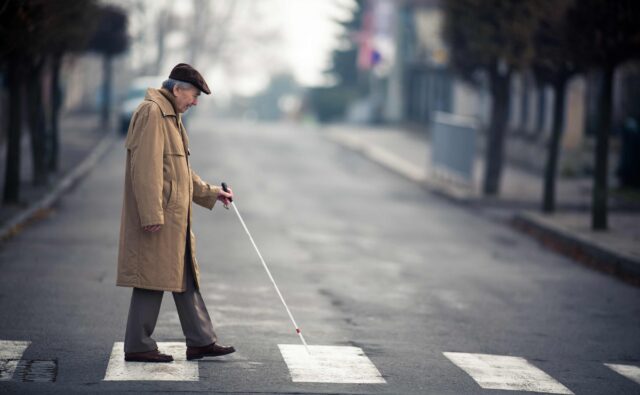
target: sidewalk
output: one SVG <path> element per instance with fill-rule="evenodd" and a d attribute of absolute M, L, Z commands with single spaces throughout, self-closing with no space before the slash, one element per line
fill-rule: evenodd
<path fill-rule="evenodd" d="M 32 159 L 28 131 L 23 129 L 23 138 L 21 146 L 21 168 L 20 203 L 16 205 L 0 205 L 0 240 L 10 237 L 29 221 L 47 215 L 50 207 L 64 191 L 73 186 L 92 167 L 114 139 L 112 134 L 104 132 L 99 125 L 99 118 L 97 114 L 63 114 L 60 123 L 60 140 L 59 169 L 57 173 L 53 174 L 47 185 L 37 187 L 32 184 Z M 0 150 L 0 186 L 4 187 L 4 182 L 6 162 L 6 145 L 1 145 Z"/>
<path fill-rule="evenodd" d="M 481 195 L 481 183 L 483 176 L 484 162 L 479 153 L 475 161 L 473 183 L 469 186 L 455 184 L 436 175 L 431 164 L 430 146 L 426 135 L 398 128 L 357 125 L 331 125 L 322 129 L 329 139 L 347 148 L 357 152 L 406 178 L 424 185 L 428 190 L 462 204 L 474 207 L 492 216 L 511 223 L 517 228 L 535 237 L 549 247 L 584 263 L 634 282 L 640 279 L 640 206 L 637 202 L 621 199 L 615 195 L 610 197 L 610 229 L 606 232 L 594 232 L 590 230 L 591 178 L 562 178 L 557 181 L 557 213 L 553 215 L 544 215 L 540 213 L 543 180 L 541 176 L 517 168 L 506 163 L 503 169 L 500 198 L 486 197 Z"/>

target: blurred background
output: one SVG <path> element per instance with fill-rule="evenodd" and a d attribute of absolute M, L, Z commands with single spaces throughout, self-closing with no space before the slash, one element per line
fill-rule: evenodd
<path fill-rule="evenodd" d="M 324 131 L 338 143 L 398 147 L 394 153 L 416 169 L 418 179 L 440 190 L 482 201 L 522 204 L 551 214 L 560 206 L 589 212 L 579 217 L 596 230 L 610 229 L 609 207 L 635 213 L 640 195 L 640 149 L 638 123 L 640 112 L 640 49 L 639 8 L 635 1 L 558 1 L 402 0 L 311 0 L 300 2 L 277 0 L 151 0 L 75 1 L 9 0 L 0 2 L 0 109 L 0 178 L 3 188 L 1 219 L 5 220 L 49 189 L 56 179 L 77 164 L 105 133 L 125 134 L 131 114 L 149 87 L 158 87 L 174 65 L 185 61 L 202 72 L 214 92 L 192 112 L 223 119 L 263 122 L 290 122 Z M 637 227 L 625 225 L 625 234 L 637 240 Z"/>

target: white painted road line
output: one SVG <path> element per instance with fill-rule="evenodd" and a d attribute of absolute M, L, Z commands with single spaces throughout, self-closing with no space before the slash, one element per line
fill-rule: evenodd
<path fill-rule="evenodd" d="M 508 356 L 450 352 L 442 353 L 455 364 L 469 374 L 482 388 L 489 389 L 524 391 L 563 394 L 573 394 L 569 389 L 538 368 L 531 364 L 524 358 Z"/>
<path fill-rule="evenodd" d="M 27 341 L 10 341 L 0 340 L 0 381 L 7 381 L 12 380 L 15 371 L 24 352 L 31 342 Z"/>
<path fill-rule="evenodd" d="M 605 365 L 616 372 L 637 383 L 640 384 L 640 367 L 633 365 L 613 364 L 605 363 Z"/>
<path fill-rule="evenodd" d="M 309 345 L 310 356 L 303 345 L 278 344 L 280 351 L 288 367 L 293 382 L 326 383 L 356 383 L 385 384 L 386 382 L 378 370 L 360 348 L 347 346 L 327 346 Z"/>
<path fill-rule="evenodd" d="M 170 363 L 158 363 L 124 362 L 124 346 L 123 342 L 116 342 L 113 347 L 109 362 L 105 376 L 104 381 L 199 381 L 199 370 L 197 362 L 191 362 L 186 360 L 186 346 L 184 342 L 157 342 L 160 352 L 173 355 L 174 361 Z"/>

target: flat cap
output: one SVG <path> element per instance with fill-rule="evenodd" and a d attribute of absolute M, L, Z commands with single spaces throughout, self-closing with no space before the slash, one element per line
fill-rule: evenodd
<path fill-rule="evenodd" d="M 211 93 L 209 88 L 206 82 L 202 76 L 198 71 L 188 64 L 184 63 L 178 63 L 172 70 L 169 76 L 170 79 L 172 79 L 190 83 L 203 92 L 207 95 Z"/>

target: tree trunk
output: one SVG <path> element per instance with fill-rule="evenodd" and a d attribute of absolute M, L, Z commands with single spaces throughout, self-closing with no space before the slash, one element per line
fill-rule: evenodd
<path fill-rule="evenodd" d="M 108 131 L 110 126 L 111 104 L 112 73 L 112 56 L 109 54 L 105 54 L 103 57 L 103 85 L 102 90 L 103 96 L 102 100 L 101 123 L 103 128 Z"/>
<path fill-rule="evenodd" d="M 502 75 L 496 70 L 491 72 L 491 93 L 493 102 L 491 113 L 491 119 L 487 137 L 487 144 L 485 152 L 485 170 L 483 186 L 483 193 L 488 196 L 493 196 L 498 195 L 499 191 L 503 160 L 504 140 L 508 116 L 510 71 Z"/>
<path fill-rule="evenodd" d="M 555 189 L 560 140 L 562 134 L 564 123 L 565 102 L 566 90 L 566 78 L 562 77 L 554 85 L 555 100 L 554 101 L 553 124 L 552 132 L 548 144 L 548 153 L 544 176 L 543 201 L 542 210 L 547 213 L 551 213 L 555 211 L 556 196 Z"/>
<path fill-rule="evenodd" d="M 153 66 L 153 75 L 160 75 L 162 72 L 162 64 L 165 59 L 165 43 L 166 33 L 169 31 L 168 26 L 171 14 L 165 9 L 163 9 L 158 17 L 158 23 L 156 31 L 156 40 L 157 52 L 156 59 Z"/>
<path fill-rule="evenodd" d="M 9 58 L 8 63 L 7 77 L 8 83 L 8 91 L 12 93 L 11 100 L 8 100 L 8 117 L 7 148 L 5 174 L 5 181 L 3 193 L 3 204 L 15 204 L 19 202 L 20 190 L 20 170 L 22 113 L 23 95 L 23 73 L 24 61 L 15 55 Z"/>
<path fill-rule="evenodd" d="M 528 134 L 529 114 L 529 97 L 531 85 L 530 76 L 528 72 L 523 72 L 521 79 L 522 83 L 521 86 L 522 86 L 520 106 L 520 114 L 519 126 L 521 131 Z"/>
<path fill-rule="evenodd" d="M 60 85 L 60 71 L 62 59 L 62 54 L 54 54 L 52 61 L 51 99 L 51 106 L 52 104 L 49 129 L 50 149 L 49 163 L 47 165 L 49 171 L 54 172 L 58 171 L 59 167 L 59 115 L 62 102 L 62 93 Z"/>
<path fill-rule="evenodd" d="M 537 135 L 537 139 L 543 136 L 544 123 L 546 111 L 546 107 L 545 86 L 541 84 L 538 88 L 536 93 L 537 97 L 536 122 L 535 131 Z"/>
<path fill-rule="evenodd" d="M 42 73 L 44 62 L 39 61 L 30 68 L 30 75 L 26 82 L 28 107 L 27 109 L 29 130 L 31 143 L 33 180 L 34 185 L 42 185 L 46 184 L 48 175 L 47 168 L 48 159 L 47 144 L 47 138 L 45 130 L 45 117 L 42 96 Z"/>
<path fill-rule="evenodd" d="M 600 93 L 599 107 L 600 113 L 598 120 L 598 127 L 596 131 L 595 165 L 593 195 L 592 198 L 592 226 L 593 230 L 606 230 L 608 226 L 607 220 L 608 170 L 608 159 L 609 139 L 612 115 L 612 87 L 615 68 L 607 65 L 603 71 L 602 80 L 602 89 Z"/>

